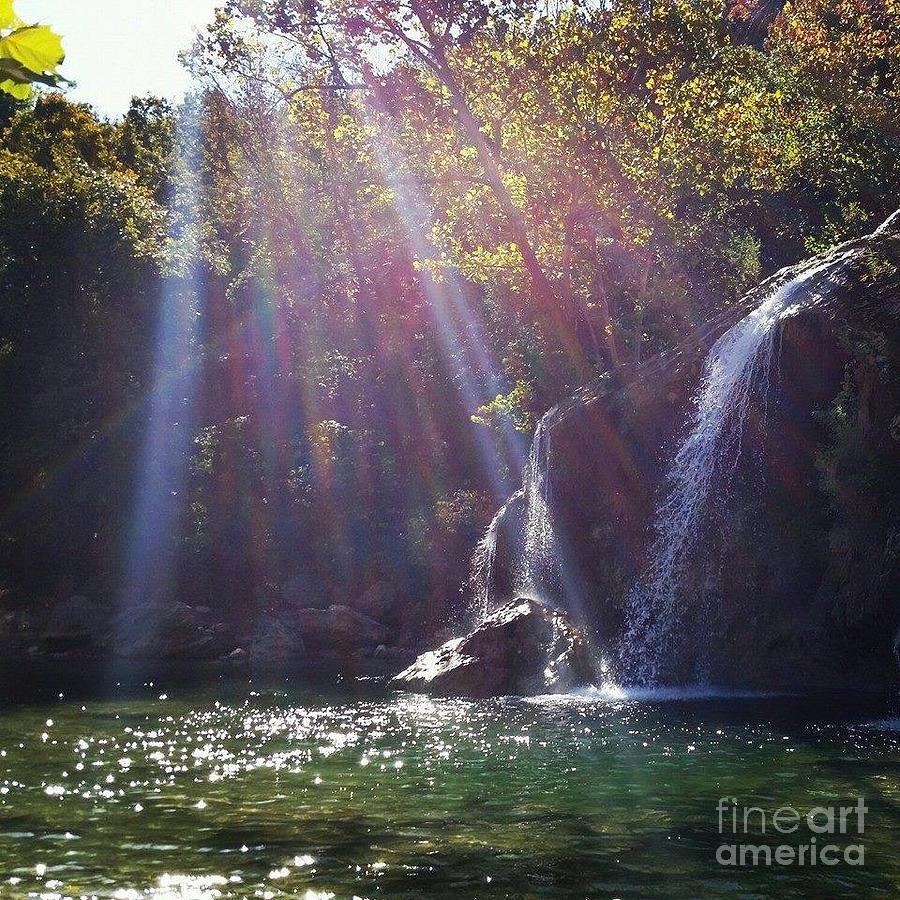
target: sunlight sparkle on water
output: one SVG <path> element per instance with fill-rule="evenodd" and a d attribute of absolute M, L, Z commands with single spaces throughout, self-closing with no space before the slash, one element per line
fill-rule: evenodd
<path fill-rule="evenodd" d="M 0 720 L 0 744 L 9 750 L 0 780 L 0 868 L 5 898 L 92 896 L 117 900 L 274 900 L 280 896 L 343 897 L 445 892 L 457 881 L 470 886 L 459 895 L 485 897 L 522 896 L 529 872 L 542 872 L 575 890 L 573 865 L 560 865 L 565 858 L 617 873 L 616 859 L 627 846 L 648 872 L 690 867 L 693 857 L 661 851 L 651 837 L 674 815 L 702 832 L 719 792 L 741 795 L 770 792 L 773 771 L 786 801 L 811 802 L 822 791 L 846 795 L 869 770 L 843 783 L 833 760 L 848 761 L 862 742 L 871 757 L 873 733 L 815 725 L 793 733 L 766 722 L 749 724 L 702 713 L 713 700 L 694 697 L 640 698 L 618 689 L 524 700 L 443 700 L 400 694 L 373 700 L 293 700 L 283 693 L 261 691 L 228 701 L 203 697 L 135 700 L 54 707 L 56 745 L 40 743 L 47 711 L 23 709 Z M 896 731 L 878 731 L 884 758 L 895 758 L 900 744 Z M 883 796 L 900 794 L 893 780 L 869 781 Z M 635 791 L 643 808 L 666 811 L 634 822 Z M 663 875 L 648 896 L 666 897 Z M 887 828 L 875 841 L 889 845 L 891 834 Z M 541 842 L 532 840 L 536 821 L 541 822 Z"/>

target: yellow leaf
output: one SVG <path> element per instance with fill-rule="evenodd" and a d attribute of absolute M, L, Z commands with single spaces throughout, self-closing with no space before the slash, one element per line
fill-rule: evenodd
<path fill-rule="evenodd" d="M 45 26 L 28 26 L 18 29 L 0 40 L 0 56 L 15 59 L 31 71 L 40 74 L 53 71 L 64 59 L 61 37 Z"/>
<path fill-rule="evenodd" d="M 0 29 L 19 28 L 23 23 L 15 13 L 13 9 L 13 0 L 0 0 Z"/>
<path fill-rule="evenodd" d="M 26 100 L 30 97 L 32 89 L 30 84 L 26 83 L 18 83 L 9 78 L 0 82 L 0 90 L 5 92 L 20 100 Z"/>

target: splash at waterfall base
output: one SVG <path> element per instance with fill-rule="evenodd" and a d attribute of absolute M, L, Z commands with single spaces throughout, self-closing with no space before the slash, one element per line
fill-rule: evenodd
<path fill-rule="evenodd" d="M 588 632 L 596 657 L 614 680 L 623 684 L 709 684 L 745 689 L 805 690 L 817 688 L 886 689 L 898 683 L 894 641 L 900 619 L 900 222 L 896 215 L 874 234 L 779 276 L 746 299 L 731 321 L 703 340 L 619 383 L 609 377 L 582 393 L 552 425 L 552 455 L 544 467 L 541 499 L 547 503 L 559 576 L 529 585 L 528 592 L 563 610 Z M 699 428 L 704 385 L 709 386 L 711 348 L 792 281 L 794 286 L 736 378 L 721 394 L 728 405 L 718 411 L 713 453 L 691 457 L 702 478 L 694 509 L 667 531 L 660 517 L 678 495 L 678 456 Z M 492 567 L 480 602 L 489 610 L 515 598 L 523 589 L 521 573 L 536 571 L 526 558 L 534 515 L 527 502 L 514 502 L 493 526 Z"/>

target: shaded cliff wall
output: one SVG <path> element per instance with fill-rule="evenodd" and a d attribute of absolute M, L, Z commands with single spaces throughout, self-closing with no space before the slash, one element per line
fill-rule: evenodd
<path fill-rule="evenodd" d="M 676 635 L 664 677 L 671 682 L 702 680 L 748 687 L 883 687 L 896 682 L 893 641 L 900 619 L 900 221 L 896 218 L 880 233 L 863 240 L 855 260 L 813 286 L 823 300 L 782 323 L 769 389 L 755 391 L 732 472 L 717 484 L 681 584 Z M 629 384 L 599 383 L 587 402 L 574 404 L 553 428 L 550 501 L 562 576 L 544 587 L 551 598 L 586 623 L 606 657 L 615 660 L 623 638 L 629 593 L 647 566 L 655 507 L 663 492 L 666 469 L 684 432 L 706 351 L 717 334 L 712 328 L 709 339 L 645 370 Z M 499 599 L 515 592 L 517 511 L 512 509 L 498 545 L 494 587 Z"/>

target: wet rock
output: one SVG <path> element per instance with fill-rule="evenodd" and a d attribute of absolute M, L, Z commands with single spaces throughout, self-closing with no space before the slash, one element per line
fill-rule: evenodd
<path fill-rule="evenodd" d="M 137 658 L 160 659 L 184 658 L 201 659 L 218 659 L 233 645 L 227 626 L 214 620 L 209 610 L 179 602 L 146 604 L 122 611 L 116 619 L 112 648 L 118 655 Z"/>
<path fill-rule="evenodd" d="M 331 605 L 327 609 L 313 608 L 301 608 L 286 605 L 266 612 L 257 624 L 256 632 L 248 647 L 248 655 L 254 665 L 265 667 L 315 666 L 319 665 L 332 669 L 341 669 L 366 656 L 372 655 L 378 645 L 386 643 L 390 632 L 383 624 L 343 605 Z"/>
<path fill-rule="evenodd" d="M 562 613 L 536 600 L 523 598 L 507 603 L 488 617 L 468 636 L 451 640 L 435 650 L 424 653 L 410 666 L 394 678 L 392 683 L 398 687 L 440 695 L 482 697 L 508 695 L 527 695 L 563 691 L 591 683 L 595 679 L 584 635 Z"/>
<path fill-rule="evenodd" d="M 767 377 L 758 372 L 741 415 L 740 437 L 718 472 L 679 577 L 678 596 L 657 680 L 667 684 L 704 682 L 750 690 L 804 690 L 820 687 L 893 691 L 900 681 L 892 638 L 900 626 L 900 458 L 900 212 L 870 236 L 855 243 L 856 254 L 808 283 L 813 299 L 781 323 Z M 656 508 L 669 489 L 665 477 L 684 437 L 710 344 L 765 296 L 765 288 L 736 305 L 729 315 L 704 327 L 676 353 L 650 361 L 639 372 L 600 378 L 585 401 L 574 402 L 553 428 L 549 502 L 562 578 L 550 579 L 540 588 L 558 607 L 575 611 L 592 629 L 592 646 L 614 665 L 629 648 L 632 592 L 651 572 Z M 522 548 L 498 541 L 494 572 L 516 572 Z M 494 575 L 493 596 L 503 596 L 509 580 Z M 626 666 L 613 674 L 624 684 L 635 674 Z"/>
<path fill-rule="evenodd" d="M 291 609 L 267 615 L 260 621 L 248 647 L 249 658 L 254 664 L 266 666 L 280 666 L 296 664 L 306 656 L 306 649 L 301 631 Z"/>
<path fill-rule="evenodd" d="M 35 641 L 34 654 L 65 655 L 98 651 L 107 645 L 111 636 L 110 622 L 111 618 L 108 606 L 81 595 L 73 595 L 53 605 L 41 615 L 36 614 L 29 617 L 28 630 Z"/>
<path fill-rule="evenodd" d="M 421 592 L 421 586 L 408 584 L 404 580 L 390 581 L 382 579 L 370 583 L 364 591 L 351 597 L 347 605 L 364 616 L 385 626 L 390 631 L 390 640 L 384 642 L 389 646 L 414 646 L 423 633 L 433 633 L 426 618 L 434 609 L 443 605 L 438 598 L 433 603 Z"/>
<path fill-rule="evenodd" d="M 402 607 L 402 599 L 400 589 L 391 582 L 381 580 L 373 583 L 361 594 L 355 599 L 354 606 L 358 612 L 370 618 L 380 622 L 391 622 L 397 617 L 398 607 Z"/>
<path fill-rule="evenodd" d="M 297 611 L 297 621 L 305 643 L 311 651 L 327 655 L 349 653 L 355 656 L 365 652 L 372 652 L 377 645 L 386 642 L 389 634 L 387 627 L 375 620 L 346 606 L 333 604 L 326 609 L 302 609 Z"/>
<path fill-rule="evenodd" d="M 407 666 L 415 660 L 417 656 L 416 652 L 410 649 L 403 647 L 390 646 L 383 644 L 379 644 L 372 654 L 372 658 L 382 664 L 390 671 L 396 671 L 398 668 Z"/>

